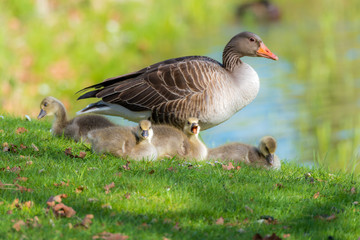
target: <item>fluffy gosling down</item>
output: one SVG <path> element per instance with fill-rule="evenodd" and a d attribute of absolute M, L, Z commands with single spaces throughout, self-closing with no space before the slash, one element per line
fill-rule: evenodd
<path fill-rule="evenodd" d="M 123 157 L 128 157 L 135 160 L 155 160 L 157 157 L 157 153 L 156 148 L 152 145 L 151 140 L 153 136 L 153 130 L 150 121 L 146 120 L 142 120 L 137 127 L 126 127 L 118 126 L 101 129 L 93 130 L 88 133 L 88 138 L 92 144 L 92 148 L 95 152 L 100 153 L 110 153 L 116 156 Z"/>
<path fill-rule="evenodd" d="M 54 115 L 55 118 L 52 127 L 52 134 L 58 136 L 64 135 L 65 137 L 72 138 L 76 141 L 82 140 L 87 141 L 86 135 L 90 130 L 109 127 L 115 125 L 105 117 L 97 115 L 84 115 L 76 117 L 71 120 L 68 120 L 66 110 L 62 102 L 57 99 L 50 96 L 43 99 L 40 105 L 40 112 L 37 118 L 40 119 L 46 116 Z"/>
<path fill-rule="evenodd" d="M 162 124 L 153 126 L 154 130 L 154 136 L 152 142 L 156 148 L 158 153 L 158 158 L 167 157 L 174 157 L 191 159 L 204 160 L 206 159 L 207 152 L 207 148 L 201 141 L 198 137 L 200 127 L 198 123 L 198 119 L 194 118 L 189 118 L 184 127 L 182 131 L 172 126 Z"/>
<path fill-rule="evenodd" d="M 280 169 L 281 163 L 278 157 L 275 153 L 277 145 L 276 139 L 270 136 L 264 136 L 260 141 L 258 148 L 257 147 L 241 143 L 232 143 L 226 144 L 222 146 L 208 150 L 208 160 L 216 160 L 227 161 L 234 160 L 235 163 L 244 162 L 251 165 L 264 167 L 270 169 Z"/>

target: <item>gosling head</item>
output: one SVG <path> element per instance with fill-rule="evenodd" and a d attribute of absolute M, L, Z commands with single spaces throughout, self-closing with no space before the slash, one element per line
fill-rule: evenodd
<path fill-rule="evenodd" d="M 198 136 L 198 135 L 200 131 L 199 120 L 197 118 L 189 117 L 186 122 L 184 128 L 184 133 L 188 135 L 188 136 L 192 136 L 193 135 Z"/>
<path fill-rule="evenodd" d="M 55 98 L 50 96 L 45 98 L 41 101 L 40 108 L 41 110 L 37 118 L 40 119 L 48 115 L 49 116 L 54 115 L 58 110 L 58 106 L 59 100 L 58 100 Z"/>
<path fill-rule="evenodd" d="M 260 152 L 264 155 L 267 161 L 270 165 L 273 165 L 274 161 L 274 155 L 276 150 L 277 144 L 276 139 L 270 136 L 264 136 L 260 141 L 259 148 Z"/>
<path fill-rule="evenodd" d="M 137 130 L 137 134 L 138 138 L 142 140 L 146 140 L 151 141 L 151 140 L 153 136 L 153 131 L 152 126 L 150 121 L 146 120 L 143 120 L 139 122 L 139 125 Z"/>

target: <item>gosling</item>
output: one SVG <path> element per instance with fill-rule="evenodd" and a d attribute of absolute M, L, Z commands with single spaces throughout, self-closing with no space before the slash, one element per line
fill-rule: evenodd
<path fill-rule="evenodd" d="M 183 130 L 189 141 L 189 152 L 187 158 L 190 158 L 200 160 L 204 160 L 206 159 L 208 154 L 208 150 L 204 143 L 200 140 L 198 135 L 199 135 L 200 130 L 199 121 L 197 118 L 190 117 L 186 122 Z"/>
<path fill-rule="evenodd" d="M 205 145 L 199 140 L 198 136 L 200 129 L 197 118 L 189 118 L 184 127 L 182 131 L 174 127 L 167 125 L 154 125 L 154 137 L 152 142 L 156 148 L 158 153 L 158 158 L 167 157 L 177 157 L 182 158 L 202 160 L 206 159 L 207 149 Z"/>
<path fill-rule="evenodd" d="M 98 115 L 84 115 L 76 117 L 71 120 L 68 120 L 66 110 L 62 102 L 55 98 L 50 96 L 48 96 L 41 101 L 40 108 L 40 112 L 37 118 L 40 119 L 46 116 L 54 115 L 55 118 L 52 127 L 51 131 L 53 135 L 58 136 L 64 135 L 66 137 L 74 139 L 76 141 L 88 141 L 87 136 L 86 138 L 88 132 L 94 129 L 107 128 L 105 127 L 115 126 L 115 124 L 110 121 L 106 118 Z"/>
<path fill-rule="evenodd" d="M 268 136 L 264 136 L 260 141 L 258 148 L 253 146 L 241 143 L 232 143 L 226 144 L 222 146 L 208 150 L 208 160 L 217 160 L 226 161 L 234 160 L 235 163 L 244 162 L 250 165 L 264 167 L 268 169 L 280 169 L 281 163 L 278 157 L 275 153 L 277 147 L 277 143 L 274 137 Z"/>
<path fill-rule="evenodd" d="M 93 151 L 100 153 L 109 153 L 119 157 L 127 158 L 128 157 L 135 160 L 155 160 L 157 157 L 157 153 L 156 148 L 152 145 L 151 140 L 154 134 L 152 129 L 151 122 L 147 120 L 143 120 L 139 122 L 138 127 L 126 127 L 118 126 L 94 130 L 88 133 L 88 138 L 91 143 Z"/>

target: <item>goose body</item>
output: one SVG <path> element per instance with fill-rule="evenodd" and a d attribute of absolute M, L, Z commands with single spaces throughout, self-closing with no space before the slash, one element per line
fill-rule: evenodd
<path fill-rule="evenodd" d="M 208 149 L 208 153 L 207 160 L 219 160 L 225 162 L 232 160 L 236 163 L 240 162 L 244 162 L 250 165 L 259 166 L 271 169 L 278 169 L 282 166 L 279 157 L 275 154 L 276 146 L 276 141 L 273 137 L 267 136 L 261 139 L 258 147 L 253 146 L 246 144 L 236 142 L 227 144 L 216 148 Z"/>
<path fill-rule="evenodd" d="M 92 98 L 101 98 L 101 101 L 91 104 L 78 113 L 92 112 L 103 114 L 118 115 L 133 121 L 146 118 L 155 123 L 164 123 L 182 129 L 188 117 L 195 117 L 199 119 L 199 123 L 202 129 L 210 128 L 225 121 L 252 101 L 256 96 L 259 90 L 259 77 L 253 68 L 239 59 L 244 56 L 259 56 L 277 60 L 277 56 L 270 52 L 258 36 L 249 32 L 243 32 L 233 37 L 225 47 L 223 54 L 223 60 L 222 64 L 210 58 L 202 56 L 191 56 L 172 59 L 157 63 L 135 72 L 108 79 L 101 83 L 90 86 L 80 91 L 88 91 L 77 99 Z"/>
<path fill-rule="evenodd" d="M 76 117 L 68 121 L 67 113 L 65 108 L 61 101 L 53 97 L 50 96 L 43 99 L 40 105 L 41 110 L 38 116 L 38 119 L 48 116 L 54 115 L 55 117 L 52 127 L 52 134 L 58 136 L 64 135 L 66 137 L 72 138 L 76 141 L 82 140 L 87 141 L 87 133 L 94 129 L 107 128 L 105 127 L 115 126 L 115 124 L 110 121 L 106 118 L 102 116 L 96 115 L 84 115 Z"/>
<path fill-rule="evenodd" d="M 155 147 L 151 142 L 153 135 L 153 131 L 151 127 L 151 122 L 147 120 L 140 121 L 140 122 L 138 127 L 129 127 L 117 126 L 90 131 L 88 134 L 88 138 L 91 143 L 93 151 L 99 153 L 110 153 L 116 156 L 123 157 L 128 157 L 135 160 L 155 160 L 157 157 L 157 152 Z"/>

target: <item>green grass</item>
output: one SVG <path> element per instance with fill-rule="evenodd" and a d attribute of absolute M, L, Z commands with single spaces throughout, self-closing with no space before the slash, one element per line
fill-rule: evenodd
<path fill-rule="evenodd" d="M 337 172 L 330 172 L 323 168 L 310 169 L 287 163 L 283 164 L 281 171 L 269 171 L 241 165 L 239 170 L 224 170 L 220 164 L 211 165 L 207 163 L 192 162 L 192 168 L 188 162 L 172 159 L 153 162 L 138 162 L 130 161 L 130 170 L 124 170 L 125 160 L 106 155 L 94 155 L 86 145 L 62 138 L 53 137 L 49 131 L 51 123 L 43 121 L 30 121 L 5 115 L 0 121 L 0 143 L 17 144 L 17 152 L 0 152 L 0 181 L 11 185 L 17 177 L 27 177 L 27 181 L 17 183 L 34 191 L 24 192 L 0 188 L 0 239 L 88 239 L 103 231 L 127 235 L 132 239 L 231 239 L 251 239 L 257 233 L 263 235 L 275 233 L 283 238 L 284 234 L 291 234 L 285 239 L 328 239 L 329 235 L 336 239 L 357 239 L 360 235 L 360 206 L 353 203 L 360 200 L 359 176 Z M 47 201 L 48 197 L 64 193 L 69 196 L 62 202 L 76 211 L 76 215 L 71 218 L 56 218 L 52 213 L 46 214 Z M 19 220 L 33 219 L 36 215 L 40 221 L 41 227 L 23 226 L 19 232 L 11 227 Z M 93 224 L 87 229 L 74 227 L 87 214 L 94 214 Z M 15 198 L 21 202 L 33 201 L 32 208 L 14 208 L 12 214 L 7 214 Z M 72 158 L 63 153 L 70 146 L 74 155 L 83 150 L 88 154 L 83 158 Z M 276 224 L 258 223 L 262 215 L 269 215 L 276 219 Z M 116 186 L 106 195 L 104 186 L 113 182 Z M 317 215 L 337 216 L 334 220 L 320 220 Z M 7 165 L 11 168 L 20 165 L 21 171 L 17 173 L 6 170 Z M 29 131 L 19 134 L 15 133 L 19 127 L 23 127 Z M 224 225 L 217 225 L 216 222 L 220 217 L 224 217 Z M 69 182 L 69 186 L 54 186 L 62 181 Z M 81 193 L 75 193 L 79 185 L 85 187 Z M 33 150 L 30 144 L 35 144 L 40 151 Z M 97 198 L 97 202 L 89 202 L 88 198 Z M 105 204 L 110 204 L 112 209 L 101 207 Z M 20 143 L 28 147 L 20 150 Z M 317 192 L 321 193 L 317 199 L 313 197 Z M 310 171 L 311 177 L 305 177 Z M 130 193 L 130 199 L 124 196 Z M 170 167 L 176 170 L 171 172 Z"/>

